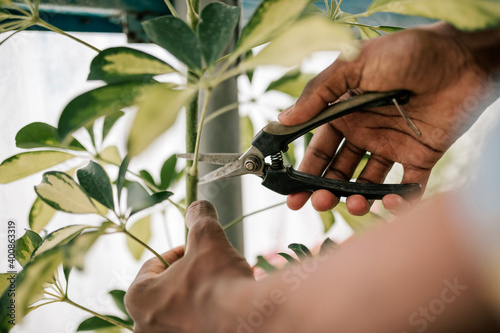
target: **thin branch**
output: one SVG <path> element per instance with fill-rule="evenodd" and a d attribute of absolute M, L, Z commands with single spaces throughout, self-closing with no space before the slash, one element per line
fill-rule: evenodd
<path fill-rule="evenodd" d="M 169 0 L 164 0 L 164 1 L 172 15 L 175 17 L 179 18 L 179 16 L 177 12 L 172 4 Z"/>
<path fill-rule="evenodd" d="M 23 27 L 22 29 L 18 30 L 10 35 L 0 42 L 0 46 L 12 37 L 18 33 L 26 29 L 28 27 Z"/>
<path fill-rule="evenodd" d="M 211 121 L 220 116 L 237 108 L 240 104 L 240 102 L 236 102 L 231 104 L 230 104 L 223 107 L 212 113 L 208 116 L 206 117 L 204 125 L 208 124 Z"/>
<path fill-rule="evenodd" d="M 193 160 L 193 164 L 189 171 L 190 171 L 191 175 L 197 175 L 198 169 L 198 158 L 200 146 L 202 130 L 203 128 L 206 115 L 208 108 L 209 101 L 211 96 L 211 89 L 207 89 L 204 98 L 204 102 L 202 107 L 201 114 L 198 127 L 194 155 Z"/>
<path fill-rule="evenodd" d="M 148 245 L 136 237 L 127 230 L 125 229 L 124 228 L 122 232 L 126 234 L 126 235 L 134 240 L 143 246 L 147 249 L 153 254 L 168 268 L 170 265 L 165 259 Z"/>
<path fill-rule="evenodd" d="M 332 14 L 332 19 L 335 19 L 337 16 L 340 10 L 340 7 L 343 1 L 344 0 L 339 0 L 338 4 L 333 15 Z"/>
<path fill-rule="evenodd" d="M 234 220 L 223 226 L 223 230 L 225 231 L 230 228 L 244 220 L 244 219 L 248 217 L 265 211 L 282 205 L 286 203 L 287 202 L 280 202 L 282 203 L 275 204 L 270 206 L 253 212 L 242 216 Z"/>
<path fill-rule="evenodd" d="M 130 331 L 133 331 L 133 327 L 130 326 L 119 322 L 113 319 L 106 316 L 102 315 L 83 306 L 74 302 L 68 298 L 66 298 L 62 301 L 89 313 L 97 317 L 114 325 Z"/>
<path fill-rule="evenodd" d="M 86 42 L 76 37 L 71 35 L 60 29 L 40 19 L 36 21 L 37 26 L 38 25 L 44 27 L 52 31 L 60 34 L 70 38 L 86 46 L 99 53 L 101 50 Z"/>

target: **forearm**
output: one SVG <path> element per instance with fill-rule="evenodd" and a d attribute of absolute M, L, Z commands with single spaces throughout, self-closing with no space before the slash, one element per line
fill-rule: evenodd
<path fill-rule="evenodd" d="M 389 332 L 400 330 L 439 332 L 442 328 L 457 330 L 475 327 L 476 321 L 483 320 L 485 312 L 477 291 L 478 283 L 470 260 L 453 225 L 453 216 L 441 207 L 438 203 L 424 214 L 418 214 L 408 220 L 389 224 L 344 244 L 341 250 L 324 260 L 303 265 L 272 276 L 260 282 L 244 282 L 228 294 L 224 287 L 219 288 L 220 299 L 231 311 L 224 311 L 227 316 L 219 317 L 230 332 L 330 332 L 333 328 L 337 332 Z"/>

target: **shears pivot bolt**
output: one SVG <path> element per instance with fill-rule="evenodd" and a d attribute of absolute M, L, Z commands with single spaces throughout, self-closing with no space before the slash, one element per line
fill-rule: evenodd
<path fill-rule="evenodd" d="M 244 167 L 247 171 L 252 172 L 258 170 L 260 166 L 260 160 L 257 158 L 253 156 L 250 156 L 244 163 Z"/>

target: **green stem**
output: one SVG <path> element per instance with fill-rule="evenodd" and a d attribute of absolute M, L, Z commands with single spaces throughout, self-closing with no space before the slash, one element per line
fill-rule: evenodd
<path fill-rule="evenodd" d="M 197 31 L 197 29 L 199 21 L 200 1 L 201 0 L 186 0 L 187 8 L 188 8 L 187 19 L 189 24 L 193 30 L 193 31 Z"/>
<path fill-rule="evenodd" d="M 205 125 L 209 123 L 209 122 L 222 115 L 237 108 L 240 104 L 239 102 L 235 102 L 235 103 L 230 104 L 223 107 L 212 113 L 208 116 L 206 118 L 204 123 Z"/>
<path fill-rule="evenodd" d="M 56 300 L 51 300 L 47 302 L 30 307 L 30 311 L 33 311 L 41 307 L 52 303 L 56 303 L 62 301 L 58 299 Z"/>
<path fill-rule="evenodd" d="M 201 116 L 199 121 L 196 140 L 193 160 L 193 164 L 189 171 L 191 174 L 198 175 L 198 158 L 200 147 L 202 130 L 205 122 L 205 119 L 208 108 L 208 106 L 212 91 L 211 89 L 206 89 L 205 91 L 203 104 L 201 112 Z"/>
<path fill-rule="evenodd" d="M 124 228 L 122 232 L 126 234 L 129 237 L 143 246 L 147 249 L 153 254 L 168 268 L 170 265 L 164 258 L 148 245 L 136 237 L 127 230 L 125 229 Z"/>
<path fill-rule="evenodd" d="M 187 114 L 186 119 L 186 153 L 194 153 L 196 144 L 197 133 L 198 115 L 198 95 L 197 93 L 189 103 L 186 110 Z M 189 207 L 193 202 L 197 200 L 197 192 L 198 174 L 192 174 L 190 171 L 194 161 L 186 161 L 186 207 Z"/>
<path fill-rule="evenodd" d="M 97 317 L 114 325 L 130 331 L 133 331 L 133 327 L 130 326 L 119 322 L 113 319 L 106 316 L 102 315 L 83 306 L 74 302 L 68 298 L 61 300 L 73 306 L 89 313 Z"/>
<path fill-rule="evenodd" d="M 172 4 L 169 0 L 164 0 L 164 1 L 172 15 L 175 17 L 179 18 L 179 16 L 177 12 Z"/>
<path fill-rule="evenodd" d="M 27 28 L 25 27 L 24 27 L 19 30 L 13 33 L 4 39 L 0 42 L 0 46 L 12 37 L 18 33 L 24 30 L 25 29 Z"/>
<path fill-rule="evenodd" d="M 52 31 L 60 34 L 70 38 L 86 46 L 99 53 L 101 50 L 86 42 L 76 37 L 71 35 L 60 29 L 40 19 L 39 18 L 36 22 L 37 25 L 44 27 Z"/>
<path fill-rule="evenodd" d="M 253 215 L 260 213 L 265 211 L 282 205 L 286 203 L 287 202 L 280 202 L 282 203 L 275 204 L 270 206 L 253 212 L 242 216 L 230 222 L 223 226 L 223 230 L 225 231 L 230 228 L 234 226 L 242 221 L 246 218 Z"/>
<path fill-rule="evenodd" d="M 337 16 L 340 10 L 340 5 L 342 4 L 343 0 L 339 0 L 339 1 L 335 10 L 334 14 L 332 15 L 332 19 L 335 19 Z"/>

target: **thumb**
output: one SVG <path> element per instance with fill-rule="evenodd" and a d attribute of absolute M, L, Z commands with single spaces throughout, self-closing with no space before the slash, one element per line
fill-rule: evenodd
<path fill-rule="evenodd" d="M 186 250 L 186 255 L 200 250 L 200 249 L 231 246 L 221 226 L 218 221 L 218 215 L 214 206 L 209 201 L 196 201 L 190 205 L 186 213 L 185 222 L 189 231 Z"/>
<path fill-rule="evenodd" d="M 278 116 L 278 120 L 284 125 L 289 126 L 297 125 L 305 122 L 311 119 L 318 114 L 330 104 L 337 100 L 350 89 L 357 88 L 360 79 L 359 75 L 360 71 L 358 70 L 355 62 L 346 62 L 341 60 L 337 60 L 325 70 L 319 74 L 308 83 L 296 103 L 284 111 Z"/>

